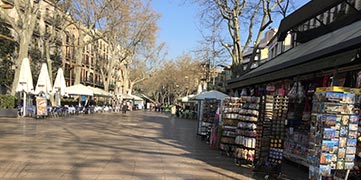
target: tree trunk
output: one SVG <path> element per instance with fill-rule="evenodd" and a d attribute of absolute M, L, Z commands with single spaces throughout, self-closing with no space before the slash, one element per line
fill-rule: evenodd
<path fill-rule="evenodd" d="M 155 93 L 154 98 L 155 98 L 155 102 L 159 102 L 159 97 L 160 99 L 159 93 Z"/>
<path fill-rule="evenodd" d="M 48 41 L 44 41 L 45 58 L 47 63 L 47 66 L 49 74 L 49 78 L 51 83 L 54 82 L 53 75 L 53 71 L 52 62 L 50 56 L 50 46 Z M 56 106 L 56 104 L 55 97 L 51 95 L 50 98 L 50 102 L 52 106 Z"/>
<path fill-rule="evenodd" d="M 17 86 L 19 81 L 21 66 L 22 63 L 24 58 L 28 57 L 29 46 L 30 40 L 32 37 L 28 31 L 23 31 L 21 34 L 19 46 L 19 50 L 18 57 L 15 64 L 16 67 L 15 72 L 13 84 L 12 83 L 11 95 L 15 95 Z"/>
<path fill-rule="evenodd" d="M 134 82 L 130 82 L 129 85 L 129 87 L 128 94 L 132 94 L 132 91 L 134 86 Z"/>
<path fill-rule="evenodd" d="M 122 74 L 124 74 L 123 85 L 124 85 L 124 89 L 125 93 L 128 93 L 130 88 L 129 85 L 130 87 L 129 78 L 129 70 L 127 67 L 123 69 L 126 71 Z"/>
<path fill-rule="evenodd" d="M 83 57 L 83 49 L 86 43 L 82 40 L 84 40 L 84 35 L 80 30 L 79 32 L 79 36 L 77 40 L 75 40 L 78 45 L 76 45 L 75 54 L 75 59 L 76 63 L 74 69 L 75 78 L 74 79 L 74 85 L 79 84 L 80 84 L 81 80 L 81 73 Z"/>
<path fill-rule="evenodd" d="M 52 71 L 53 73 L 52 61 L 50 57 L 50 46 L 48 41 L 45 41 L 45 58 L 47 62 L 47 65 L 49 74 L 50 82 L 53 82 L 53 76 Z"/>
<path fill-rule="evenodd" d="M 236 16 L 234 20 L 233 20 L 235 28 L 234 33 L 234 41 L 235 47 L 234 52 L 235 50 L 234 54 L 236 59 L 235 60 L 236 62 L 234 63 L 238 64 L 242 64 L 243 62 L 242 63 L 242 58 L 239 58 L 242 56 L 241 52 L 242 52 L 241 48 L 240 35 L 239 24 L 238 19 Z"/>
<path fill-rule="evenodd" d="M 161 99 L 161 103 L 164 104 L 165 102 L 165 97 L 166 97 L 163 93 L 161 96 L 162 101 Z"/>
<path fill-rule="evenodd" d="M 83 55 L 82 48 L 77 48 L 77 50 L 75 52 L 75 56 L 76 62 L 74 69 L 74 75 L 75 73 L 74 81 L 74 85 L 79 84 L 80 84 L 81 76 L 81 67 Z"/>
<path fill-rule="evenodd" d="M 103 81 L 104 89 L 104 90 L 108 92 L 109 90 L 109 80 L 105 81 Z"/>
<path fill-rule="evenodd" d="M 104 87 L 105 91 L 109 91 L 109 87 L 110 81 L 113 76 L 112 70 L 113 70 L 115 61 L 114 57 L 116 57 L 116 51 L 112 50 L 112 56 L 110 56 L 114 59 L 109 59 L 110 62 L 109 69 L 106 73 L 106 80 L 103 78 L 104 79 L 103 82 Z"/>

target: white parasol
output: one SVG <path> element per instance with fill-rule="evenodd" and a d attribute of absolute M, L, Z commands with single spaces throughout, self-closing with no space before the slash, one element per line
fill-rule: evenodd
<path fill-rule="evenodd" d="M 67 93 L 70 95 L 79 95 L 92 96 L 94 95 L 93 90 L 88 87 L 81 84 L 77 84 L 72 86 L 67 87 Z"/>
<path fill-rule="evenodd" d="M 65 80 L 64 75 L 62 68 L 59 68 L 57 72 L 57 75 L 55 81 L 54 80 L 53 92 L 60 92 L 60 95 L 63 96 L 66 94 L 66 89 L 67 89 Z"/>
<path fill-rule="evenodd" d="M 56 105 L 58 106 L 62 105 L 60 103 L 60 96 L 64 96 L 66 93 L 66 89 L 67 89 L 65 80 L 64 75 L 62 68 L 59 68 L 57 72 L 57 74 L 56 78 L 54 82 L 53 91 L 54 94 L 55 92 Z"/>
<path fill-rule="evenodd" d="M 29 93 L 33 91 L 34 89 L 32 76 L 30 67 L 30 63 L 28 58 L 24 58 L 21 65 L 20 69 L 19 80 L 16 90 L 16 92 L 20 92 L 24 91 L 27 93 Z"/>
<path fill-rule="evenodd" d="M 214 90 L 210 90 L 212 91 L 206 91 L 199 94 L 193 97 L 193 99 L 199 100 L 210 99 L 216 99 L 223 100 L 227 97 L 229 96 L 221 92 Z"/>
<path fill-rule="evenodd" d="M 31 72 L 30 63 L 28 58 L 24 58 L 21 65 L 20 70 L 18 85 L 17 84 L 16 92 L 23 92 L 24 99 L 23 100 L 23 116 L 27 115 L 26 114 L 26 94 L 32 92 L 34 89 L 33 85 L 33 81 Z"/>
<path fill-rule="evenodd" d="M 35 94 L 39 94 L 44 93 L 47 95 L 49 95 L 50 94 L 52 90 L 52 86 L 51 84 L 49 75 L 46 63 L 43 63 L 41 68 L 37 83 L 36 87 L 35 88 Z"/>
<path fill-rule="evenodd" d="M 94 96 L 110 97 L 114 96 L 110 93 L 102 89 L 94 87 L 88 86 L 86 87 L 90 88 L 93 92 Z"/>

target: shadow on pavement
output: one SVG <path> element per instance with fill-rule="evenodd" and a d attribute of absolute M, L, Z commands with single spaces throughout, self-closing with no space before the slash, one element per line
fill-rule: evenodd
<path fill-rule="evenodd" d="M 251 179 L 264 179 L 264 173 L 254 173 L 251 169 L 237 166 L 233 163 L 233 159 L 222 155 L 219 151 L 210 149 L 210 147 L 196 135 L 197 121 L 170 117 L 166 114 L 153 112 L 133 111 L 124 115 L 120 113 L 113 113 L 82 115 L 55 119 L 43 119 L 39 120 L 31 119 L 0 119 L 0 175 L 0 179 L 72 179 L 76 180 L 85 179 L 132 179 L 136 178 L 149 180 L 160 179 L 160 174 L 164 174 L 162 179 L 190 179 L 215 179 L 204 174 L 194 176 L 196 167 L 210 174 L 217 174 L 218 179 L 238 179 L 235 175 L 240 174 Z M 295 173 L 292 179 L 306 179 Z M 291 174 L 294 170 L 284 169 Z M 173 166 L 166 170 L 164 166 Z M 181 173 L 177 168 L 184 169 Z"/>
<path fill-rule="evenodd" d="M 167 114 L 160 113 L 156 114 L 150 113 L 145 116 L 144 121 L 162 124 L 164 128 L 163 127 L 162 134 L 162 138 L 175 140 L 177 145 L 176 148 L 180 147 L 189 152 L 188 154 L 184 154 L 183 156 L 199 160 L 205 162 L 210 165 L 216 167 L 224 169 L 256 179 L 265 179 L 266 172 L 262 171 L 253 171 L 253 169 L 249 167 L 242 167 L 238 166 L 233 162 L 233 158 L 228 157 L 217 150 L 213 150 L 206 142 L 196 135 L 197 124 L 197 120 L 183 119 L 167 115 Z M 308 170 L 306 167 L 300 166 L 288 161 L 285 161 L 282 171 L 282 175 L 281 179 L 303 180 L 308 179 Z M 165 143 L 155 138 L 151 138 L 150 140 L 160 143 Z M 278 179 L 278 177 L 274 176 L 269 176 L 268 179 Z M 172 143 L 171 146 L 175 146 Z"/>

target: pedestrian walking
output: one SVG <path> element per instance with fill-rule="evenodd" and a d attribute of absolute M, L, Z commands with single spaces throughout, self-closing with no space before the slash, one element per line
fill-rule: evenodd
<path fill-rule="evenodd" d="M 125 114 L 126 114 L 126 112 L 128 108 L 127 104 L 125 103 L 123 103 L 122 109 L 122 113 Z"/>

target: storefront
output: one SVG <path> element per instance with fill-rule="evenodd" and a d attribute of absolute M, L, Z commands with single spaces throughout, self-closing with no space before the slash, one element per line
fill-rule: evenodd
<path fill-rule="evenodd" d="M 237 122 L 232 123 L 236 125 L 235 138 L 230 141 L 238 146 L 231 149 L 243 159 L 256 165 L 272 164 L 282 163 L 283 158 L 310 168 L 310 179 L 314 179 L 320 176 L 329 177 L 339 175 L 351 169 L 349 176 L 361 177 L 358 170 L 361 166 L 361 145 L 358 111 L 360 100 L 358 94 L 361 84 L 361 61 L 360 57 L 361 43 L 361 20 L 316 38 L 295 47 L 259 67 L 228 83 L 228 87 L 234 91 L 247 92 L 250 98 L 259 98 L 256 102 L 259 114 L 253 122 L 243 114 L 237 113 Z M 338 99 L 318 98 L 325 94 L 334 94 L 340 97 L 355 97 L 354 101 L 348 102 Z M 340 118 L 353 119 L 346 124 L 335 123 L 324 126 L 326 117 L 339 120 Z M 344 112 L 339 107 L 348 107 L 353 109 L 348 112 Z M 316 134 L 314 129 L 316 124 L 323 124 L 322 126 L 317 126 L 319 130 Z M 230 101 L 243 102 L 244 98 L 230 100 Z M 345 156 L 336 153 L 343 152 L 345 148 Z M 323 109 L 338 109 L 330 112 Z M 314 108 L 322 104 L 321 110 Z M 327 146 L 338 146 L 333 149 Z M 239 128 L 247 128 L 239 132 Z M 310 145 L 313 138 L 314 145 Z M 339 89 L 329 88 L 335 86 Z M 243 110 L 248 108 L 238 107 Z M 252 127 L 246 127 L 248 123 Z M 340 143 L 345 141 L 346 145 Z M 344 131 L 341 136 L 341 129 Z M 330 87 L 325 89 L 321 87 Z"/>
<path fill-rule="evenodd" d="M 213 90 L 209 91 L 206 91 L 194 96 L 194 97 L 191 98 L 197 101 L 199 105 L 198 108 L 197 121 L 198 119 L 197 134 L 199 135 L 204 139 L 205 139 L 207 143 L 211 145 L 212 148 L 217 148 L 218 140 L 218 128 L 219 123 L 221 120 L 221 115 L 220 117 L 221 111 L 221 107 L 223 100 L 229 96 L 221 92 Z"/>

